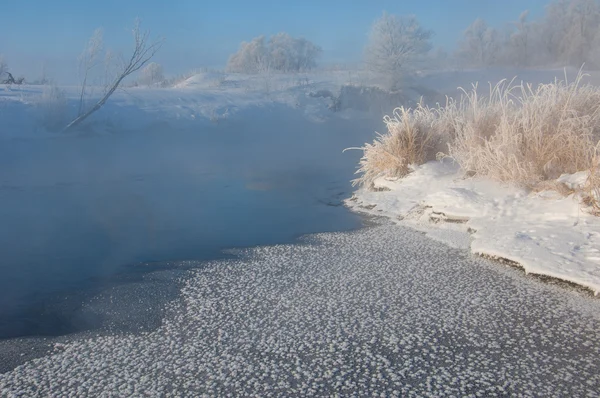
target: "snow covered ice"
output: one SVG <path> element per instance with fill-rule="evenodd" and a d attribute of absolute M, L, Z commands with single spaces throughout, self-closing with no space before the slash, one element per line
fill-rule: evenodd
<path fill-rule="evenodd" d="M 349 233 L 329 233 L 305 237 L 302 244 L 265 247 L 236 251 L 236 259 L 211 262 L 187 275 L 180 299 L 171 303 L 162 326 L 153 332 L 137 335 L 100 337 L 74 342 L 57 348 L 53 355 L 30 362 L 0 376 L 1 396 L 334 396 L 598 396 L 600 389 L 600 302 L 584 294 L 526 278 L 520 273 L 435 242 L 419 232 L 387 223 Z"/>

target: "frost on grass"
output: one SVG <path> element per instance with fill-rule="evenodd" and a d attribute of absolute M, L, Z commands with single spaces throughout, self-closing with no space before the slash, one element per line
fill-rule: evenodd
<path fill-rule="evenodd" d="M 418 165 L 434 159 L 438 149 L 456 161 L 466 175 L 487 177 L 503 182 L 514 183 L 532 188 L 545 181 L 554 180 L 562 174 L 590 170 L 597 166 L 597 147 L 600 140 L 600 88 L 581 82 L 584 76 L 580 74 L 574 82 L 559 81 L 534 87 L 523 83 L 515 85 L 511 82 L 503 81 L 491 87 L 487 97 L 480 94 L 476 85 L 459 100 L 448 99 L 446 105 L 433 108 L 420 105 L 413 109 L 398 108 L 391 117 L 386 117 L 387 133 L 379 136 L 374 143 L 365 145 L 359 171 L 362 175 L 356 182 L 368 186 L 378 177 L 402 177 L 408 173 L 410 165 Z"/>
<path fill-rule="evenodd" d="M 376 140 L 371 144 L 367 144 L 363 147 L 364 155 L 360 161 L 360 167 L 358 172 L 363 175 L 352 183 L 371 186 L 377 177 L 402 177 L 409 173 L 411 165 L 422 164 L 427 161 L 435 159 L 437 152 L 441 148 L 445 138 L 442 133 L 444 120 L 439 117 L 442 108 L 433 109 L 420 104 L 413 110 L 402 107 L 395 109 L 392 116 L 385 116 L 384 121 L 388 130 L 387 134 L 379 134 Z"/>
<path fill-rule="evenodd" d="M 209 263 L 190 273 L 179 301 L 173 303 L 162 326 L 154 332 L 136 336 L 104 337 L 80 341 L 58 347 L 54 355 L 36 360 L 0 376 L 0 396 L 336 396 L 577 396 L 595 395 L 600 384 L 600 333 L 599 302 L 571 292 L 523 278 L 510 269 L 501 269 L 482 260 L 468 258 L 461 252 L 433 242 L 417 232 L 390 226 L 381 226 L 350 233 L 323 234 L 310 238 L 302 245 L 283 245 L 242 251 L 237 259 Z"/>

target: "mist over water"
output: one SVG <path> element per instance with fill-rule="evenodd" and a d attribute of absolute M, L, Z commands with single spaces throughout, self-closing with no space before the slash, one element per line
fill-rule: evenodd
<path fill-rule="evenodd" d="M 359 152 L 341 153 L 345 147 L 361 145 L 374 129 L 374 122 L 312 123 L 283 109 L 274 109 L 262 118 L 241 117 L 198 131 L 142 131 L 134 133 L 40 140 L 13 140 L 0 147 L 0 157 L 4 163 L 0 193 L 0 250 L 2 254 L 0 288 L 0 336 L 5 337 L 32 333 L 51 334 L 55 332 L 37 320 L 49 300 L 68 299 L 69 292 L 99 288 L 113 282 L 117 274 L 150 270 L 166 261 L 217 258 L 225 248 L 289 242 L 304 233 L 353 229 L 360 225 L 360 219 L 341 206 L 341 200 L 350 196 L 350 183 Z"/>

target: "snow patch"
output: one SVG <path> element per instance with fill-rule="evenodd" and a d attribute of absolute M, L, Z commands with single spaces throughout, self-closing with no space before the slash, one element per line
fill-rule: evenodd
<path fill-rule="evenodd" d="M 482 178 L 464 178 L 457 166 L 448 160 L 441 162 L 431 162 L 417 167 L 407 177 L 394 181 L 381 178 L 375 181 L 375 188 L 386 190 L 374 192 L 361 189 L 346 204 L 355 210 L 386 216 L 424 231 L 433 238 L 444 241 L 456 247 L 466 246 L 465 242 L 469 241 L 470 250 L 477 254 L 506 259 L 520 264 L 526 272 L 557 278 L 589 288 L 597 295 L 600 291 L 600 222 L 598 218 L 583 211 L 578 197 L 574 194 L 564 197 L 552 191 L 533 193 L 521 188 L 501 184 Z M 587 171 L 570 175 L 562 175 L 557 181 L 572 189 L 581 187 L 587 178 Z"/>

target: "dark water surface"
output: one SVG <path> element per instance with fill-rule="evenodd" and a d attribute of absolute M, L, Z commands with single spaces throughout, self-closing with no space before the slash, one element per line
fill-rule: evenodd
<path fill-rule="evenodd" d="M 360 152 L 341 153 L 343 148 L 360 145 L 372 137 L 376 123 L 366 120 L 359 122 L 336 118 L 323 122 L 311 122 L 296 112 L 283 108 L 242 114 L 216 125 L 200 125 L 197 130 L 176 131 L 164 128 L 141 132 L 5 141 L 0 147 L 0 337 L 54 336 L 102 328 L 124 314 L 110 314 L 112 302 L 136 303 L 127 316 L 129 328 L 145 322 L 130 314 L 157 310 L 161 302 L 176 294 L 174 264 L 181 260 L 202 260 L 222 257 L 225 248 L 289 242 L 306 233 L 349 230 L 360 227 L 362 221 L 343 207 L 340 202 L 352 193 L 350 183 Z M 170 278 L 148 277 L 148 271 L 166 271 Z M 151 287 L 140 294 L 131 294 L 141 286 Z M 93 306 L 100 301 L 102 310 Z"/>

